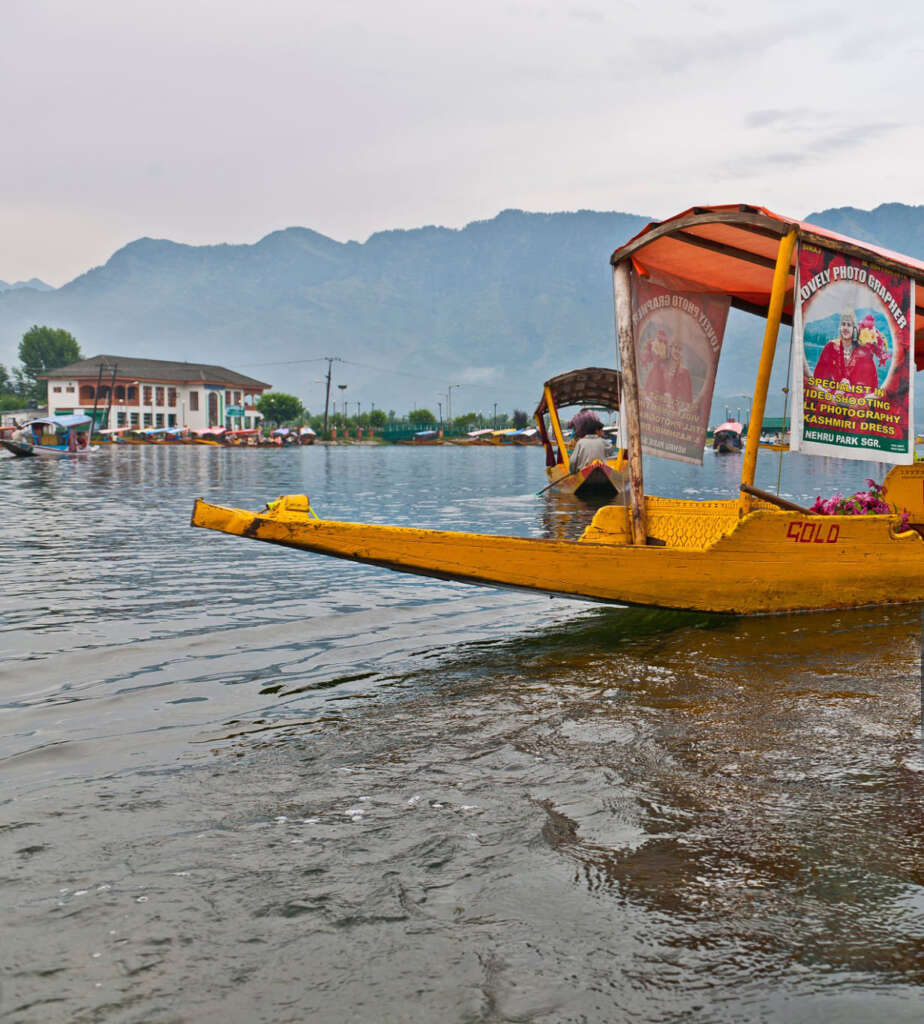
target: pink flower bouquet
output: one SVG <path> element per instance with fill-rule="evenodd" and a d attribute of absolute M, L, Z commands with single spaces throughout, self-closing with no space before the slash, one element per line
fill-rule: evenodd
<path fill-rule="evenodd" d="M 813 513 L 824 515 L 890 515 L 898 512 L 882 499 L 883 486 L 870 479 L 866 479 L 867 489 L 846 497 L 839 492 L 831 498 L 824 499 L 819 496 L 811 509 Z M 903 511 L 900 529 L 903 531 L 908 529 L 908 513 Z"/>

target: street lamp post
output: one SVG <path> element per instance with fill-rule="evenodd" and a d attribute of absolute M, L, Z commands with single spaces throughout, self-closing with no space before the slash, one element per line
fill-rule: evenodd
<path fill-rule="evenodd" d="M 458 388 L 462 385 L 454 384 L 448 385 L 447 394 L 447 419 L 451 429 L 452 423 L 452 415 L 451 400 L 453 388 Z"/>
<path fill-rule="evenodd" d="M 494 403 L 493 422 L 493 428 L 497 430 L 497 402 Z"/>

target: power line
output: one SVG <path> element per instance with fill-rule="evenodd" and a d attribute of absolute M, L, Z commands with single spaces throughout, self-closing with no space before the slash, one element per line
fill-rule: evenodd
<path fill-rule="evenodd" d="M 377 366 L 354 360 L 340 358 L 336 360 L 344 364 L 366 369 L 376 372 L 406 377 L 412 379 L 443 384 L 445 378 Z M 283 366 L 288 366 L 328 361 L 331 357 L 325 356 L 307 358 L 264 363 L 240 364 L 242 368 Z M 497 392 L 498 388 L 510 386 L 505 382 L 490 384 L 481 384 L 467 381 L 463 386 L 467 389 L 474 389 Z"/>
<path fill-rule="evenodd" d="M 320 362 L 325 361 L 328 357 L 314 357 L 302 359 L 276 362 L 244 364 L 238 364 L 244 367 L 283 366 L 304 363 Z"/>

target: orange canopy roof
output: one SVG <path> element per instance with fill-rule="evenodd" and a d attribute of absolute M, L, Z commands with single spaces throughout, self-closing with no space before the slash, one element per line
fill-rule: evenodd
<path fill-rule="evenodd" d="M 629 258 L 639 273 L 669 275 L 689 281 L 703 291 L 728 295 L 734 307 L 765 316 L 768 308 L 779 239 L 795 226 L 800 240 L 834 250 L 913 278 L 916 282 L 914 321 L 916 369 L 924 369 L 924 268 L 924 262 L 841 235 L 818 226 L 776 214 L 764 208 L 741 204 L 718 206 L 694 207 L 664 221 L 651 223 L 611 255 L 612 265 Z M 794 252 L 784 305 L 783 322 L 792 323 L 795 258 Z"/>

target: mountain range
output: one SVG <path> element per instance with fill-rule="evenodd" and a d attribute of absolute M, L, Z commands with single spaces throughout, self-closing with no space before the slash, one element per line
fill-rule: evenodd
<path fill-rule="evenodd" d="M 0 280 L 0 293 L 12 290 L 16 290 L 26 288 L 30 288 L 39 291 L 49 291 L 54 290 L 52 286 L 34 277 L 26 281 L 19 281 L 10 283 Z"/>
<path fill-rule="evenodd" d="M 128 244 L 106 262 L 56 290 L 34 280 L 0 288 L 0 363 L 13 364 L 21 335 L 34 323 L 66 328 L 76 336 L 86 356 L 101 352 L 222 364 L 299 395 L 314 412 L 322 406 L 328 355 L 343 360 L 332 367 L 336 396 L 403 412 L 417 406 L 446 410 L 446 390 L 453 384 L 452 411 L 533 408 L 545 378 L 579 365 L 616 365 L 609 254 L 653 218 L 621 212 L 533 213 L 509 210 L 457 230 L 434 226 L 376 233 L 363 242 L 339 242 L 302 226 L 275 231 L 254 244 L 193 246 L 145 237 Z M 833 230 L 918 257 L 924 257 L 924 207 L 888 203 L 868 212 L 848 207 L 814 212 L 805 219 Z M 716 403 L 743 406 L 752 389 L 763 321 L 732 310 L 716 390 Z"/>

